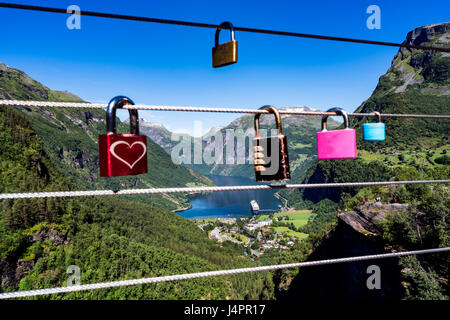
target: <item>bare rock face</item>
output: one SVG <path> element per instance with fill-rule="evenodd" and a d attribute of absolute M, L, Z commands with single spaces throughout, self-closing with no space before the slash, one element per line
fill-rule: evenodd
<path fill-rule="evenodd" d="M 421 50 L 406 48 L 400 48 L 393 59 L 392 64 L 387 73 L 380 78 L 385 84 L 376 88 L 386 91 L 391 91 L 395 93 L 400 93 L 405 92 L 414 87 L 415 84 L 419 84 L 422 89 L 422 93 L 438 95 L 448 95 L 448 84 L 444 81 L 446 68 L 448 62 L 435 60 L 437 59 L 450 59 L 450 53 L 427 50 Z M 450 22 L 436 24 L 419 27 L 409 32 L 403 42 L 404 45 L 425 46 L 446 48 L 450 48 Z M 387 86 L 386 82 L 391 82 Z M 433 83 L 431 87 L 428 84 Z"/>
<path fill-rule="evenodd" d="M 81 115 L 84 115 L 85 119 L 85 124 L 88 125 L 92 122 L 97 123 L 102 123 L 102 124 L 106 123 L 105 118 L 106 117 L 103 117 L 88 111 L 89 112 L 83 112 L 79 111 L 77 112 Z"/>
<path fill-rule="evenodd" d="M 388 214 L 396 213 L 401 212 L 406 212 L 409 206 L 406 204 L 384 204 L 377 202 L 379 203 L 373 203 L 357 207 L 354 211 L 345 212 L 338 215 L 339 219 L 341 220 L 350 226 L 356 231 L 363 233 L 367 232 L 375 235 L 379 235 L 376 225 L 377 221 L 384 220 Z"/>
<path fill-rule="evenodd" d="M 432 66 L 432 61 L 433 57 L 449 57 L 450 55 L 446 53 L 431 51 L 426 51 L 414 50 L 406 48 L 400 48 L 393 61 L 391 71 L 396 70 L 397 74 L 393 78 L 397 77 L 403 84 L 394 91 L 397 93 L 406 91 L 408 86 L 417 83 L 422 83 L 424 79 L 429 78 L 427 74 Z M 417 28 L 409 32 L 403 44 L 419 46 L 449 47 L 450 43 L 450 22 L 445 23 L 429 25 Z M 446 86 L 438 93 L 445 94 Z"/>
<path fill-rule="evenodd" d="M 66 245 L 69 243 L 69 239 L 64 235 L 59 234 L 58 232 L 50 228 L 51 229 L 41 231 L 32 236 L 32 241 L 34 242 L 47 240 L 57 245 Z"/>
<path fill-rule="evenodd" d="M 70 237 L 64 234 L 62 234 L 52 228 L 44 229 L 32 235 L 22 242 L 20 246 L 5 259 L 0 259 L 0 291 L 8 289 L 10 287 L 16 287 L 22 278 L 26 276 L 33 268 L 37 260 L 36 258 L 23 260 L 21 258 L 29 246 L 33 243 L 41 241 L 49 241 L 57 245 L 66 245 L 70 243 Z"/>
<path fill-rule="evenodd" d="M 166 152 L 170 154 L 172 149 L 178 142 L 171 140 L 172 133 L 163 125 L 159 123 L 153 123 L 142 118 L 140 118 L 139 121 L 140 133 L 147 136 L 157 144 L 163 148 Z M 129 118 L 124 121 L 125 124 L 129 124 Z"/>
<path fill-rule="evenodd" d="M 66 149 L 60 148 L 59 150 L 58 157 L 71 167 L 77 169 L 89 168 L 90 170 L 94 171 L 98 170 L 98 158 L 94 154 L 93 156 L 89 150 L 70 149 L 70 148 Z"/>
<path fill-rule="evenodd" d="M 28 274 L 34 266 L 35 265 L 35 261 L 34 260 L 22 261 L 19 260 L 17 263 L 17 267 L 15 271 L 15 280 L 14 278 L 13 283 L 16 282 L 16 283 L 20 282 L 20 280 Z"/>
<path fill-rule="evenodd" d="M 450 22 L 445 22 L 447 23 L 433 24 L 419 27 L 409 32 L 403 44 L 412 45 L 423 45 L 424 43 L 437 40 L 436 43 L 438 46 L 440 41 L 445 42 L 443 43 L 448 43 L 448 37 L 440 37 L 450 31 Z M 437 35 L 440 39 L 435 39 Z"/>

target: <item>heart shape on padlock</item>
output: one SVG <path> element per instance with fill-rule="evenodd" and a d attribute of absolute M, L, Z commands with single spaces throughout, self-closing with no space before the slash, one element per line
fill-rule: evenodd
<path fill-rule="evenodd" d="M 111 154 L 119 160 L 124 163 L 131 169 L 143 158 L 146 154 L 147 149 L 145 144 L 143 142 L 139 141 L 134 142 L 130 145 L 128 142 L 120 140 L 115 142 L 111 144 L 110 149 Z M 115 153 L 115 149 L 119 144 L 124 144 L 128 146 L 129 149 L 132 149 L 134 145 L 141 145 L 143 148 L 143 152 L 135 162 L 131 164 L 119 156 Z"/>

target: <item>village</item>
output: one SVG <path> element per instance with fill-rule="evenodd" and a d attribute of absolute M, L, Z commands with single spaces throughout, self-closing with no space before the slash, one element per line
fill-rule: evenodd
<path fill-rule="evenodd" d="M 293 211 L 278 212 L 267 214 L 259 214 L 251 216 L 247 218 L 220 218 L 196 219 L 195 221 L 199 228 L 208 233 L 209 239 L 221 242 L 229 241 L 243 246 L 244 254 L 257 258 L 271 250 L 285 250 L 292 246 L 298 241 L 305 239 L 308 235 L 297 230 L 307 224 L 309 219 L 315 215 L 309 210 L 291 210 Z"/>

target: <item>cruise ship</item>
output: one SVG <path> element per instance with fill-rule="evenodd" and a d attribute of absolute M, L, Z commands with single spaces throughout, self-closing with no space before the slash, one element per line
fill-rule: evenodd
<path fill-rule="evenodd" d="M 253 215 L 258 215 L 259 213 L 260 208 L 256 200 L 251 200 L 250 203 L 251 210 Z"/>

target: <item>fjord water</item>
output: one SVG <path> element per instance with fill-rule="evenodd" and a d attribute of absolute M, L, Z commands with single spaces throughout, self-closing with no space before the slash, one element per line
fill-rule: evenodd
<path fill-rule="evenodd" d="M 195 196 L 189 203 L 193 206 L 190 209 L 178 212 L 178 214 L 189 219 L 200 218 L 206 218 L 229 217 L 234 218 L 247 217 L 252 215 L 250 208 L 250 200 L 256 200 L 261 209 L 276 209 L 283 203 L 273 196 L 277 190 L 244 190 L 242 191 L 227 191 L 217 192 Z M 256 184 L 254 180 L 243 177 L 229 176 L 219 176 L 211 175 L 210 177 L 217 186 L 246 185 L 252 185 Z"/>

